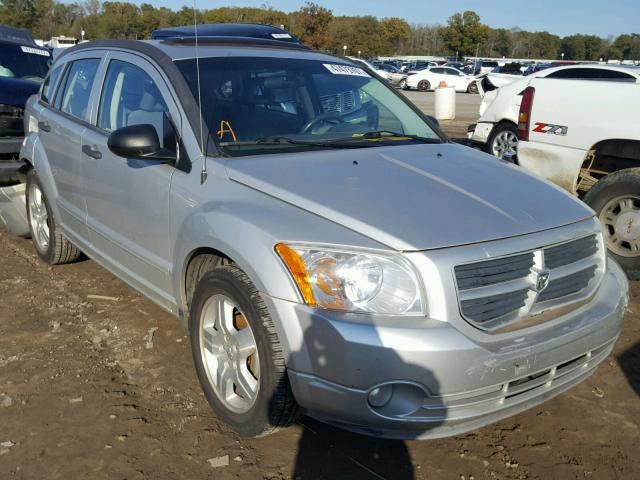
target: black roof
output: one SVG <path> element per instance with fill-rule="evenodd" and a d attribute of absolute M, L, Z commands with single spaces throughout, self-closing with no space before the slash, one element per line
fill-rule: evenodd
<path fill-rule="evenodd" d="M 36 44 L 28 30 L 21 28 L 17 28 L 11 27 L 4 25 L 0 25 L 0 41 L 8 42 L 25 45 L 32 45 L 36 46 Z"/>
<path fill-rule="evenodd" d="M 197 27 L 198 37 L 241 37 L 259 39 L 273 40 L 290 43 L 301 43 L 298 39 L 282 29 L 270 25 L 254 24 L 203 24 L 195 26 L 191 25 L 185 26 L 164 28 L 153 31 L 150 38 L 154 40 L 159 40 L 173 38 L 195 37 Z"/>

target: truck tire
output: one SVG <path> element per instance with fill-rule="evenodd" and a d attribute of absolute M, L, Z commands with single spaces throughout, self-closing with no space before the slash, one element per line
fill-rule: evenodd
<path fill-rule="evenodd" d="M 627 169 L 609 174 L 596 183 L 594 187 L 585 194 L 584 200 L 596 213 L 602 224 L 606 244 L 609 251 L 626 272 L 630 279 L 635 280 L 640 279 L 640 169 Z"/>
<path fill-rule="evenodd" d="M 245 436 L 264 436 L 292 423 L 299 417 L 299 410 L 288 381 L 283 351 L 271 317 L 258 291 L 247 275 L 234 265 L 224 265 L 206 273 L 198 282 L 190 309 L 189 328 L 193 357 L 197 375 L 209 403 L 217 417 L 239 434 Z"/>
<path fill-rule="evenodd" d="M 502 158 L 506 155 L 514 161 L 514 163 L 517 163 L 517 152 L 518 136 L 517 127 L 513 124 L 506 121 L 495 126 L 492 130 L 485 147 L 486 152 L 499 158 Z"/>
<path fill-rule="evenodd" d="M 429 81 L 425 80 L 421 80 L 417 85 L 417 89 L 422 92 L 424 92 L 428 91 L 431 87 Z"/>
<path fill-rule="evenodd" d="M 31 238 L 36 251 L 40 258 L 45 262 L 52 265 L 71 263 L 77 260 L 82 252 L 70 242 L 63 234 L 58 232 L 58 225 L 51 209 L 49 201 L 41 186 L 36 170 L 31 169 L 27 175 L 26 201 L 27 209 L 27 216 Z"/>

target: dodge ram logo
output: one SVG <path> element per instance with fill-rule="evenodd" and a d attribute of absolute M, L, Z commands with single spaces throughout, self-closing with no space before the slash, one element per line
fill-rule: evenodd
<path fill-rule="evenodd" d="M 541 292 L 545 289 L 546 289 L 549 283 L 549 276 L 550 276 L 549 272 L 540 272 L 538 275 L 536 282 L 536 290 L 538 293 Z"/>
<path fill-rule="evenodd" d="M 568 127 L 566 126 L 557 125 L 538 122 L 535 123 L 536 127 L 531 131 L 538 133 L 566 136 L 568 131 Z"/>

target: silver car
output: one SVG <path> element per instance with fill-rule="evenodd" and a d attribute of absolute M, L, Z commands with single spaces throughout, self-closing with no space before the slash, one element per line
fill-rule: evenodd
<path fill-rule="evenodd" d="M 582 382 L 607 358 L 620 331 L 629 291 L 626 278 L 614 261 L 607 258 L 599 224 L 591 210 L 559 189 L 486 154 L 449 142 L 436 125 L 387 85 L 350 61 L 277 40 L 215 38 L 158 40 L 89 42 L 68 50 L 57 59 L 38 96 L 29 100 L 25 116 L 27 134 L 20 156 L 28 166 L 26 198 L 31 236 L 39 256 L 51 265 L 75 261 L 81 251 L 176 316 L 189 331 L 197 375 L 215 414 L 242 435 L 263 435 L 295 421 L 301 413 L 365 434 L 401 438 L 432 438 L 459 434 L 530 408 Z"/>

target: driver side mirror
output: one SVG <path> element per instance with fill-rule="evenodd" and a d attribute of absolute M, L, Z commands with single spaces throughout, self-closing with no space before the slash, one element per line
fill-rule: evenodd
<path fill-rule="evenodd" d="M 133 159 L 155 160 L 165 163 L 174 163 L 176 160 L 176 154 L 170 150 L 161 147 L 156 128 L 150 124 L 138 124 L 123 127 L 116 130 L 111 133 L 108 139 L 107 145 L 111 152 L 121 157 Z"/>

